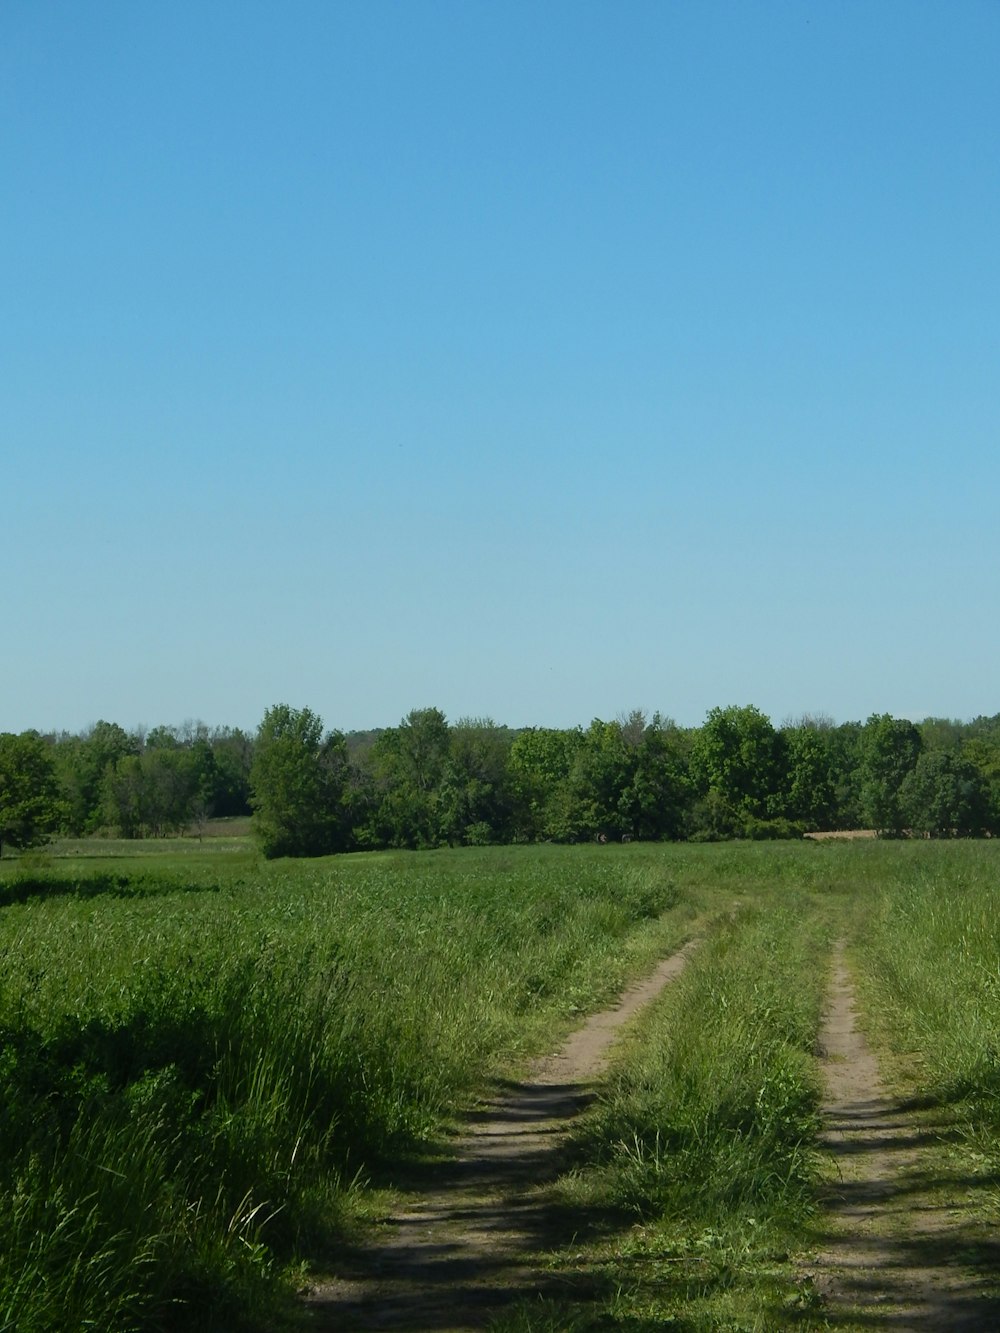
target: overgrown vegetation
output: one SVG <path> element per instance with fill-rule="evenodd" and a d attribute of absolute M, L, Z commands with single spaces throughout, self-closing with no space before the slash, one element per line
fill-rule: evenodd
<path fill-rule="evenodd" d="M 897 1055 L 896 1073 L 904 1090 L 916 1101 L 947 1107 L 974 1147 L 981 1172 L 1000 1172 L 1000 924 L 997 850 L 958 844 L 930 849 L 919 857 L 913 847 L 862 905 L 855 952 L 862 967 L 873 1024 Z"/>
<path fill-rule="evenodd" d="M 336 851 L 541 842 L 791 839 L 810 831 L 870 828 L 885 836 L 967 837 L 1000 832 L 1000 715 L 963 724 L 930 718 L 919 725 L 884 714 L 839 726 L 824 718 L 805 718 L 778 728 L 754 707 L 714 708 L 700 728 L 682 729 L 665 717 L 635 711 L 610 722 L 595 719 L 587 728 L 510 730 L 485 718 L 450 722 L 438 708 L 414 709 L 396 726 L 369 733 L 327 732 L 316 713 L 282 704 L 268 710 L 255 735 L 198 725 L 135 734 L 103 721 L 81 736 L 0 736 L 0 846 L 29 847 L 55 829 L 73 836 L 112 831 L 127 839 L 206 830 L 210 817 L 254 815 L 258 844 L 267 856 L 320 855 Z"/>
<path fill-rule="evenodd" d="M 743 1329 L 786 1326 L 812 1305 L 811 1291 L 787 1261 L 815 1204 L 819 1083 L 814 1054 L 825 976 L 831 914 L 831 901 L 783 880 L 822 878 L 822 858 L 746 849 L 742 868 L 713 854 L 699 869 L 730 894 L 754 890 L 700 946 L 682 976 L 638 1023 L 576 1137 L 574 1164 L 559 1186 L 563 1205 L 575 1228 L 571 1244 L 551 1258 L 568 1293 L 579 1287 L 583 1297 L 520 1307 L 495 1325 L 503 1333 L 610 1329 Z"/>
<path fill-rule="evenodd" d="M 996 1178 L 998 1162 L 1000 986 L 995 842 L 870 842 L 486 848 L 271 863 L 187 844 L 183 854 L 110 859 L 5 861 L 0 900 L 0 1330 L 276 1329 L 288 1316 L 303 1260 L 323 1262 L 334 1242 L 356 1229 L 367 1182 L 387 1181 L 438 1148 L 441 1124 L 492 1077 L 556 1042 L 581 1012 L 611 997 L 628 975 L 681 942 L 697 911 L 714 919 L 685 975 L 640 1022 L 582 1127 L 559 1198 L 573 1245 L 550 1256 L 567 1298 L 520 1310 L 501 1326 L 510 1330 L 690 1328 L 823 1327 L 811 1290 L 789 1262 L 813 1205 L 816 1077 L 812 1048 L 831 934 L 851 934 L 872 1013 L 899 1051 L 910 1093 L 951 1107 L 978 1177 Z M 981 1206 L 1000 1208 L 987 1188 Z"/>
<path fill-rule="evenodd" d="M 607 996 L 639 962 L 679 937 L 681 909 L 672 936 L 656 920 L 678 898 L 667 871 L 639 855 L 626 867 L 596 853 L 520 850 L 306 863 L 246 876 L 209 861 L 195 878 L 169 874 L 33 872 L 7 881 L 0 931 L 0 1330 L 241 1329 L 278 1327 L 302 1256 L 320 1253 L 348 1223 L 356 1181 L 424 1150 L 447 1114 L 497 1067 L 513 1063 L 577 1011 Z"/>

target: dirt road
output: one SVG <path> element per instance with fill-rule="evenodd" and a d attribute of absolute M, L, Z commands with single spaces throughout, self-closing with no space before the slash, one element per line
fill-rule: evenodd
<path fill-rule="evenodd" d="M 436 1171 L 433 1181 L 417 1200 L 386 1222 L 383 1239 L 362 1257 L 350 1275 L 317 1286 L 308 1296 L 316 1329 L 401 1329 L 456 1333 L 483 1328 L 494 1311 L 513 1301 L 546 1293 L 551 1281 L 532 1264 L 532 1255 L 545 1248 L 552 1231 L 542 1188 L 557 1177 L 568 1124 L 589 1100 L 592 1084 L 606 1066 L 613 1043 L 623 1025 L 681 972 L 695 944 L 691 944 L 662 962 L 648 978 L 628 989 L 613 1007 L 592 1016 L 556 1054 L 534 1063 L 523 1082 L 512 1085 L 468 1120 L 451 1161 Z"/>
<path fill-rule="evenodd" d="M 830 1327 L 968 1331 L 1000 1328 L 1000 1310 L 988 1300 L 982 1281 L 964 1263 L 982 1241 L 968 1222 L 968 1181 L 956 1178 L 947 1165 L 948 1128 L 942 1116 L 905 1110 L 887 1094 L 875 1059 L 859 1027 L 853 986 L 841 946 L 835 952 L 827 1013 L 821 1038 L 826 1095 L 823 1109 L 827 1127 L 821 1143 L 833 1156 L 838 1174 L 825 1194 L 826 1221 L 814 1280 L 827 1299 Z"/>

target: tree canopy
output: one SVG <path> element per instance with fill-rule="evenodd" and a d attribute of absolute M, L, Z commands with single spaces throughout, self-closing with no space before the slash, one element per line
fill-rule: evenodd
<path fill-rule="evenodd" d="M 294 709 L 283 703 L 267 710 L 258 730 L 251 772 L 254 833 L 266 857 L 322 855 L 342 849 L 346 844 L 345 814 L 343 800 L 347 766 L 345 737 L 339 732 L 324 733 L 322 720 L 308 708 Z"/>
<path fill-rule="evenodd" d="M 50 748 L 36 732 L 30 731 L 19 734 L 0 733 L 0 855 L 5 844 L 23 850 L 43 843 L 58 824 L 62 812 L 54 764 Z"/>

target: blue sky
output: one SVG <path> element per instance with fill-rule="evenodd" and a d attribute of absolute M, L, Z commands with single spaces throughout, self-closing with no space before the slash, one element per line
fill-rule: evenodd
<path fill-rule="evenodd" d="M 252 728 L 272 703 L 307 705 L 344 730 L 392 724 L 414 706 L 520 725 L 570 725 L 644 706 L 696 725 L 711 706 L 753 702 L 778 721 L 811 710 L 845 721 L 878 712 L 965 717 L 1000 711 L 1000 89 L 1000 7 L 995 0 L 591 3 L 186 0 L 80 4 L 9 0 L 0 8 L 0 451 L 5 462 L 0 730 L 175 723 L 191 718 Z"/>

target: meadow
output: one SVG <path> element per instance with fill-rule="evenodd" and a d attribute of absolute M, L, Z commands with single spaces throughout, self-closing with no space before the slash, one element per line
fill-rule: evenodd
<path fill-rule="evenodd" d="M 816 1205 L 818 1081 L 814 1048 L 830 940 L 846 935 L 876 1018 L 871 1031 L 887 1052 L 924 1053 L 899 1067 L 909 1094 L 949 1104 L 978 1158 L 997 1166 L 1000 1007 L 994 843 L 850 843 L 500 847 L 261 863 L 240 838 L 124 846 L 76 845 L 2 864 L 0 895 L 0 1330 L 276 1329 L 301 1318 L 294 1292 L 306 1269 L 332 1265 L 345 1238 L 364 1245 L 368 1199 L 439 1147 L 448 1121 L 499 1076 L 509 1075 L 696 931 L 704 940 L 686 974 L 637 1024 L 577 1133 L 560 1196 L 578 1234 L 572 1260 L 554 1249 L 552 1262 L 587 1267 L 587 1300 L 512 1315 L 508 1328 L 636 1327 L 669 1317 L 692 1328 L 780 1326 L 773 1320 L 810 1315 L 790 1258 Z"/>

